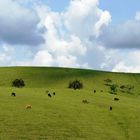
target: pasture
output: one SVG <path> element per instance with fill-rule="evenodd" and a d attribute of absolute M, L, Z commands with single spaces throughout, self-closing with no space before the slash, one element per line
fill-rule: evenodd
<path fill-rule="evenodd" d="M 0 139 L 3 140 L 64 140 L 139 140 L 140 136 L 140 85 L 140 74 L 111 73 L 98 71 L 74 69 L 58 68 L 29 67 L 28 67 L 13 67 L 9 68 L 0 68 Z M 109 88 L 104 85 L 104 79 L 109 78 L 118 85 L 127 84 L 132 84 L 135 86 L 134 91 L 130 94 L 119 91 L 114 95 L 109 93 Z M 80 80 L 83 84 L 83 89 L 78 90 L 68 89 L 68 83 L 76 79 Z M 26 87 L 20 88 L 11 87 L 11 81 L 17 78 L 22 78 L 25 82 Z M 46 91 L 47 90 L 53 95 L 50 99 L 45 91 Z M 26 105 L 32 105 L 32 109 L 26 109 Z M 12 92 L 16 93 L 16 97 L 11 96 Z M 83 103 L 82 100 L 87 100 L 89 103 Z M 119 101 L 114 101 L 114 98 L 119 98 Z M 93 92 L 96 88 L 96 93 Z M 110 105 L 112 109 L 110 112 Z M 53 94 L 55 91 L 55 97 Z"/>

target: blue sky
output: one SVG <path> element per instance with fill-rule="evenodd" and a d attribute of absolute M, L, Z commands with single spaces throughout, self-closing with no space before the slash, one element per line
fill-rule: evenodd
<path fill-rule="evenodd" d="M 112 20 L 114 24 L 117 23 L 122 22 L 126 20 L 131 19 L 134 17 L 136 12 L 140 10 L 140 1 L 138 0 L 100 0 L 100 4 L 99 8 L 100 7 L 103 9 L 107 10 L 111 13 L 112 17 Z"/>
<path fill-rule="evenodd" d="M 136 0 L 111 0 L 56 0 L 0 0 L 0 66 L 47 66 L 70 67 L 87 68 L 101 70 L 124 72 L 140 72 L 140 32 L 140 1 Z"/>
<path fill-rule="evenodd" d="M 56 2 L 56 0 L 44 0 L 44 2 L 48 4 L 52 9 L 52 10 L 57 11 L 63 11 L 65 7 L 67 7 L 69 3 L 69 0 L 60 0 Z"/>
<path fill-rule="evenodd" d="M 138 0 L 100 0 L 99 5 L 100 8 L 106 10 L 107 10 L 111 13 L 112 17 L 112 20 L 113 24 L 125 21 L 125 20 L 132 19 L 135 15 L 136 12 L 140 10 L 140 1 Z M 52 10 L 57 11 L 63 11 L 68 5 L 70 1 L 68 0 L 58 0 L 56 3 L 56 0 L 44 0 L 42 1 L 49 5 L 52 9 Z"/>

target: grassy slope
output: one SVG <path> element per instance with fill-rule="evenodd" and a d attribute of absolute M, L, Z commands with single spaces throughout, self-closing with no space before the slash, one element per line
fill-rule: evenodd
<path fill-rule="evenodd" d="M 17 67 L 13 68 L 0 68 L 0 135 L 0 139 L 4 140 L 29 139 L 33 140 L 37 139 L 62 140 L 104 140 L 133 140 L 139 140 L 140 134 L 140 120 L 139 116 L 140 116 L 139 110 L 140 110 L 139 94 L 140 89 L 139 85 L 140 81 L 140 74 L 134 74 L 112 73 L 87 70 L 72 69 L 50 68 Z M 108 94 L 108 88 L 104 84 L 103 80 L 107 78 L 112 79 L 114 83 L 116 83 L 120 85 L 125 84 L 132 84 L 135 86 L 135 90 L 132 95 L 124 93 L 119 92 L 117 96 L 121 99 L 117 102 L 113 101 L 114 95 Z M 67 88 L 69 81 L 74 79 L 80 79 L 84 85 L 84 89 L 74 91 Z M 26 84 L 26 88 L 21 89 L 11 88 L 11 81 L 16 78 L 23 78 Z M 56 92 L 56 96 L 50 99 L 44 92 L 48 89 Z M 17 98 L 10 97 L 10 93 L 13 91 L 17 93 Z M 31 110 L 26 110 L 25 106 L 30 103 L 33 107 Z M 86 98 L 90 103 L 88 104 L 83 104 L 81 101 Z M 113 106 L 113 110 L 111 113 L 109 110 L 109 105 Z M 93 89 L 97 90 L 96 94 L 92 93 Z M 100 89 L 104 91 L 103 93 L 100 93 Z"/>

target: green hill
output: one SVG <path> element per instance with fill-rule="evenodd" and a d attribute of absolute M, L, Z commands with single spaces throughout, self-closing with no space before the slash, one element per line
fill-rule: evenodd
<path fill-rule="evenodd" d="M 100 71 L 79 69 L 57 68 L 35 67 L 6 67 L 0 69 L 0 140 L 17 140 L 21 139 L 30 140 L 36 140 L 40 139 L 51 140 L 130 140 L 139 140 L 140 136 L 140 132 L 139 128 L 140 124 L 139 112 L 140 108 L 140 74 L 132 74 L 104 72 Z M 68 89 L 68 85 L 70 81 L 76 80 L 76 79 L 81 81 L 84 87 L 80 90 L 76 90 Z M 110 94 L 110 87 L 105 85 L 105 79 L 111 79 L 113 84 L 117 84 L 118 88 L 117 95 Z M 22 78 L 25 82 L 26 86 L 23 88 L 16 88 L 11 86 L 11 82 L 17 78 Z M 123 85 L 133 85 L 135 89 L 130 92 L 122 92 L 119 87 Z M 48 90 L 52 96 L 50 99 L 45 91 Z M 32 105 L 32 109 L 26 109 L 26 105 Z M 12 92 L 16 92 L 16 97 L 11 97 Z M 119 98 L 119 101 L 114 101 L 114 97 Z M 82 100 L 87 100 L 89 103 L 83 103 Z M 112 106 L 112 112 L 108 109 Z M 51 94 L 55 92 L 55 97 Z M 96 93 L 92 92 L 96 89 Z"/>

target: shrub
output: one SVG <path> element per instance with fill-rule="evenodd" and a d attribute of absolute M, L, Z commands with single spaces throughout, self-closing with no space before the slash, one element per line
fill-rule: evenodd
<path fill-rule="evenodd" d="M 83 85 L 80 81 L 76 80 L 74 81 L 69 83 L 68 89 L 69 88 L 71 88 L 75 90 L 78 89 L 82 89 L 83 87 Z"/>
<path fill-rule="evenodd" d="M 24 87 L 25 85 L 24 81 L 21 79 L 16 79 L 12 81 L 12 86 L 20 88 Z"/>
<path fill-rule="evenodd" d="M 132 92 L 132 91 L 134 88 L 134 86 L 130 85 L 122 85 L 121 87 L 120 85 L 121 92 L 133 93 Z"/>
<path fill-rule="evenodd" d="M 109 93 L 116 94 L 118 85 L 114 84 L 110 86 L 110 87 L 111 92 Z"/>
<path fill-rule="evenodd" d="M 125 85 L 120 86 L 121 89 L 124 89 L 125 87 Z"/>
<path fill-rule="evenodd" d="M 111 86 L 112 82 L 112 80 L 110 79 L 106 79 L 104 80 L 105 84 L 105 85 L 110 86 Z"/>

